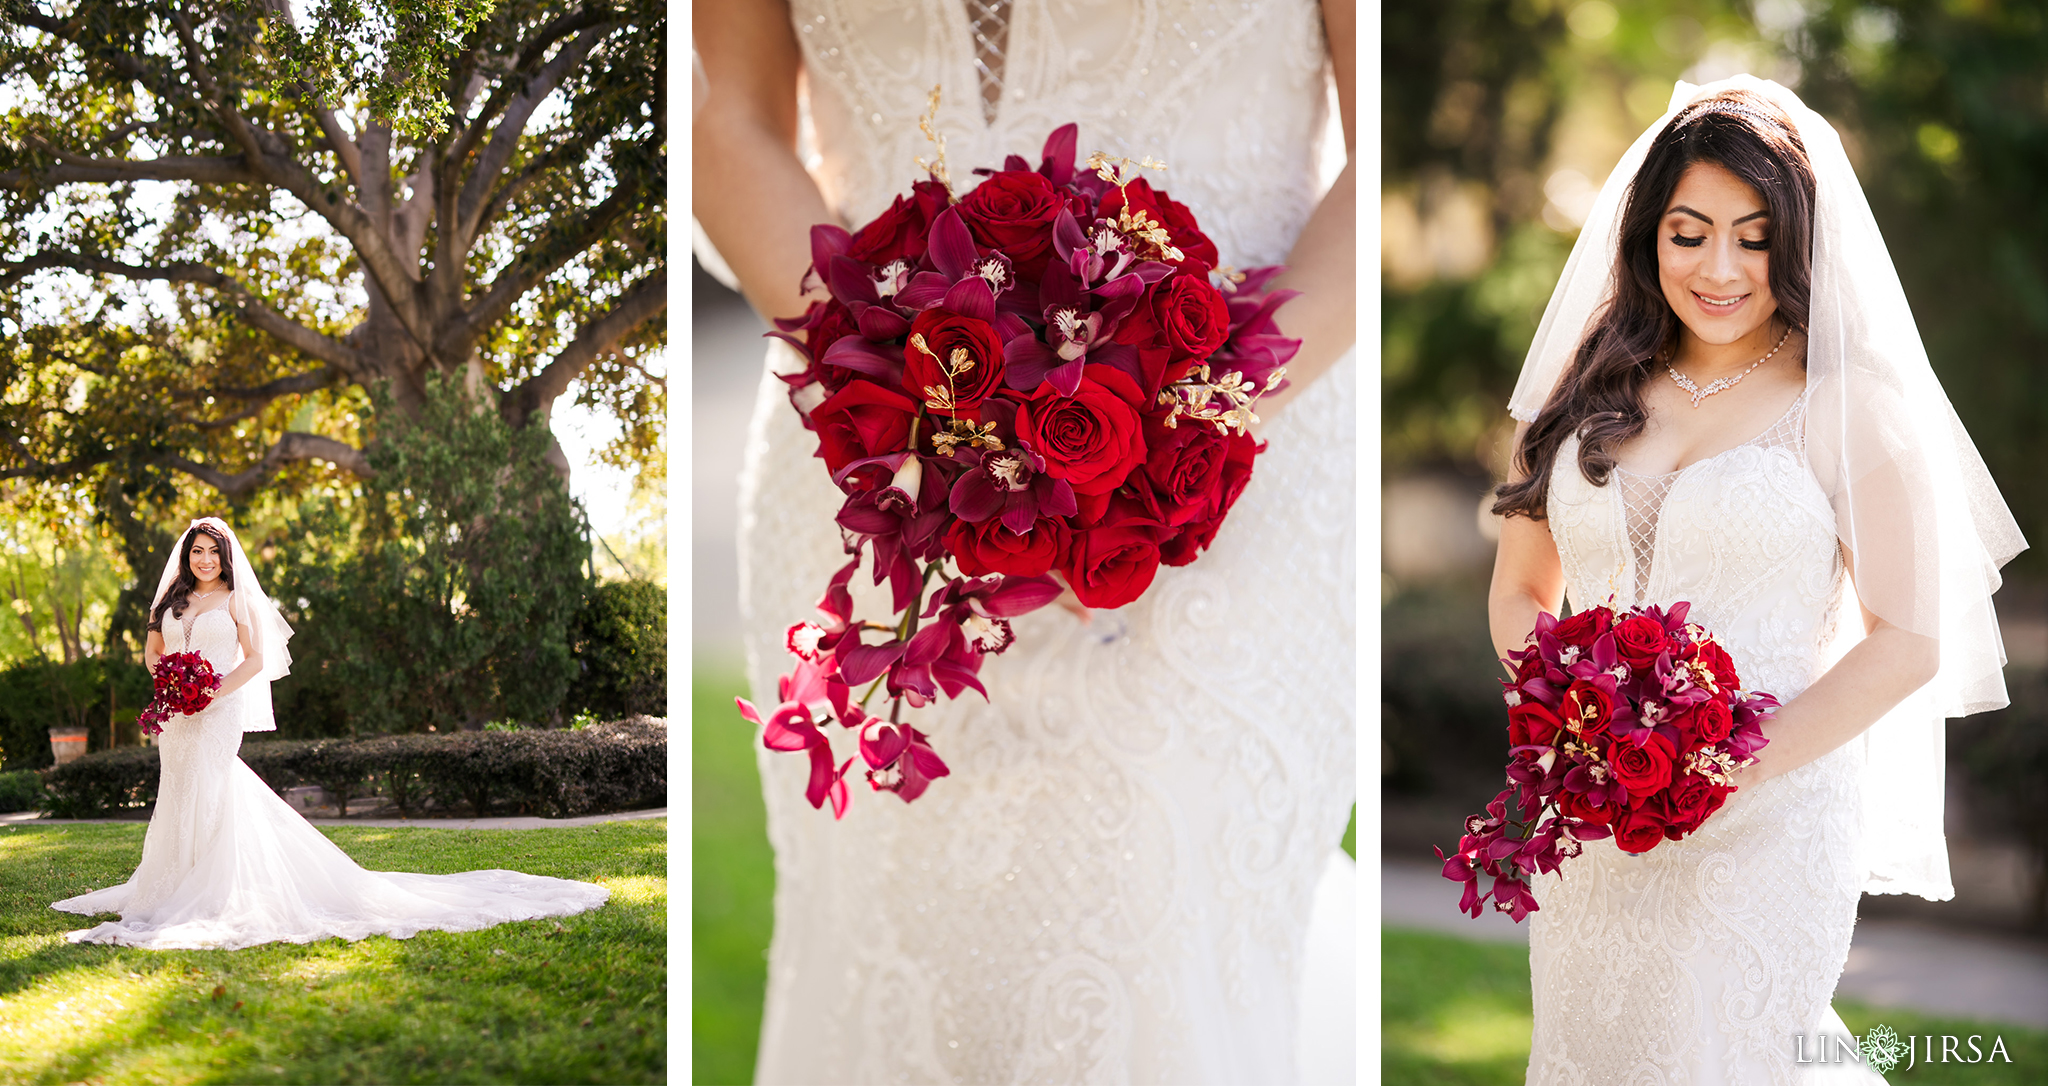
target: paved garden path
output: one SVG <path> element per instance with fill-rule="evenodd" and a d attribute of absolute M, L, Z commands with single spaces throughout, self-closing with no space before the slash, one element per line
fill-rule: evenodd
<path fill-rule="evenodd" d="M 1943 929 L 1912 921 L 1864 918 L 1857 925 L 1839 995 L 1877 1007 L 1899 1007 L 1930 1014 L 2048 1028 L 2048 942 L 1981 932 Z M 1441 877 L 1438 868 L 1387 862 L 1382 867 L 1382 925 L 1430 930 L 1476 940 L 1527 943 L 1526 927 L 1490 910 L 1475 920 L 1457 912 L 1461 886 Z"/>

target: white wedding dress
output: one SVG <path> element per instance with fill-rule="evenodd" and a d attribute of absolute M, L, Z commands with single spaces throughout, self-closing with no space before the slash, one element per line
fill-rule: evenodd
<path fill-rule="evenodd" d="M 192 715 L 171 716 L 158 737 L 162 776 L 140 863 L 129 882 L 57 902 L 52 908 L 85 915 L 117 912 L 122 918 L 66 935 L 70 940 L 155 948 L 238 948 L 273 942 L 304 943 L 331 937 L 358 940 L 378 933 L 403 939 L 423 930 L 473 931 L 509 921 L 570 915 L 603 905 L 610 891 L 592 884 L 498 869 L 433 875 L 365 871 L 275 794 L 237 755 L 244 731 L 247 685 Z M 240 661 L 236 622 L 226 606 L 163 621 L 164 652 L 198 651 L 219 674 L 227 675 Z"/>
<path fill-rule="evenodd" d="M 1859 781 L 1865 753 L 1857 740 L 1782 776 L 1739 791 L 1692 836 L 1630 857 L 1610 839 L 1589 843 L 1582 856 L 1535 884 L 1540 910 L 1529 919 L 1535 1016 L 1529 1084 L 1724 1084 L 1734 1086 L 1825 1081 L 1882 1082 L 1863 1065 L 1803 1063 L 1819 1050 L 1818 1035 L 1848 1036 L 1829 1001 L 1845 965 L 1864 876 Z M 1562 443 L 1551 479 L 1547 514 L 1574 608 L 1691 602 L 1690 619 L 1719 636 L 1746 686 L 1791 701 L 1833 663 L 1860 631 L 1829 498 L 1808 463 L 1805 442 L 1807 397 L 1804 392 L 1770 430 L 1735 448 L 1667 475 L 1644 477 L 1617 470 L 1605 486 L 1592 486 L 1578 470 L 1576 437 Z"/>
<path fill-rule="evenodd" d="M 989 702 L 971 694 L 915 715 L 953 772 L 909 806 L 849 775 L 854 801 L 843 822 L 804 803 L 805 759 L 759 752 L 778 882 L 758 1080 L 767 1083 L 1268 1083 L 1349 1080 L 1352 1037 L 1349 1008 L 1351 913 L 1317 901 L 1342 902 L 1349 861 L 1325 882 L 1355 794 L 1354 364 L 1348 357 L 1269 423 L 1270 447 L 1212 547 L 1190 566 L 1164 569 L 1141 601 L 1084 622 L 1052 606 L 1016 622 L 1017 644 L 984 667 Z M 1080 149 L 1169 162 L 1162 185 L 1194 211 L 1230 266 L 1283 262 L 1319 196 L 1317 154 L 1326 101 L 1325 52 L 1316 5 L 1117 2 L 1086 6 L 1018 0 L 989 38 L 1002 44 L 1000 94 L 982 97 L 968 12 L 958 0 L 900 3 L 798 0 L 792 6 L 807 69 L 817 178 L 844 220 L 859 226 L 918 178 L 919 121 L 934 83 L 945 89 L 939 122 L 956 187 L 1015 152 L 1036 164 L 1048 132 L 1077 121 Z M 755 409 L 742 484 L 741 599 L 754 697 L 772 705 L 788 624 L 807 618 L 843 555 L 833 516 L 841 502 L 773 371 L 801 364 L 777 343 Z M 1322 971 L 1324 990 L 1304 1000 L 1304 973 Z M 887 599 L 867 595 L 861 612 L 886 615 Z"/>

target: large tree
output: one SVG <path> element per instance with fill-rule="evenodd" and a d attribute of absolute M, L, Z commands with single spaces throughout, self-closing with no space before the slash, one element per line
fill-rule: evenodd
<path fill-rule="evenodd" d="M 656 448 L 664 382 L 643 364 L 663 340 L 665 207 L 664 4 L 658 0 L 508 0 L 454 5 L 426 34 L 406 18 L 448 7 L 403 0 L 319 4 L 301 29 L 283 2 L 149 4 L 106 0 L 37 5 L 12 0 L 0 15 L 0 450 L 0 495 L 15 504 L 89 502 L 121 537 L 132 562 L 165 542 L 141 521 L 199 488 L 243 509 L 270 493 L 370 473 L 369 442 L 420 417 L 434 377 L 452 378 L 515 426 L 545 426 L 552 406 L 572 389 L 626 424 L 616 457 L 644 461 Z M 354 15 L 400 30 L 380 57 L 332 31 Z"/>

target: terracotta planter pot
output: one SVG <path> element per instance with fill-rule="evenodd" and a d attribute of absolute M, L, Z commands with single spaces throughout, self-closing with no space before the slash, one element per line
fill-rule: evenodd
<path fill-rule="evenodd" d="M 88 746 L 88 729 L 83 727 L 55 727 L 48 730 L 53 753 L 56 764 L 63 765 L 85 754 Z"/>

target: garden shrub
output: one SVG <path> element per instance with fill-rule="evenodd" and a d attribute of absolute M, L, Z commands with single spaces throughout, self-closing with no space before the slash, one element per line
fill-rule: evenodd
<path fill-rule="evenodd" d="M 47 730 L 61 726 L 86 726 L 92 750 L 108 746 L 109 703 L 127 721 L 149 701 L 149 676 L 140 663 L 92 655 L 67 664 L 32 657 L 0 670 L 0 765 L 16 769 L 42 768 L 54 763 Z"/>
<path fill-rule="evenodd" d="M 577 665 L 568 648 L 571 629 L 589 586 L 587 529 L 563 481 L 544 460 L 550 438 L 544 428 L 512 429 L 495 412 L 479 411 L 457 385 L 436 381 L 417 424 L 380 434 L 369 454 L 376 473 L 353 492 L 305 501 L 286 530 L 276 535 L 270 576 L 280 608 L 295 628 L 293 672 L 276 686 L 279 730 L 293 737 L 476 727 L 498 718 L 557 722 Z"/>
<path fill-rule="evenodd" d="M 0 773 L 0 814 L 38 809 L 42 801 L 43 793 L 40 773 L 32 769 L 13 772 Z"/>
<path fill-rule="evenodd" d="M 464 810 L 477 816 L 514 813 L 556 818 L 661 805 L 666 801 L 667 726 L 663 720 L 643 716 L 574 730 L 529 730 L 396 735 L 360 739 L 268 740 L 244 743 L 241 758 L 277 793 L 302 784 L 318 785 L 337 798 L 360 799 L 378 788 L 407 816 Z M 48 772 L 43 809 L 54 817 L 87 818 L 145 807 L 155 801 L 160 764 L 154 747 L 91 754 Z"/>
<path fill-rule="evenodd" d="M 608 720 L 640 714 L 666 716 L 667 685 L 666 664 L 667 594 L 664 587 L 642 579 L 598 584 L 587 594 L 571 632 L 571 649 L 579 668 L 568 695 L 568 706 Z"/>

